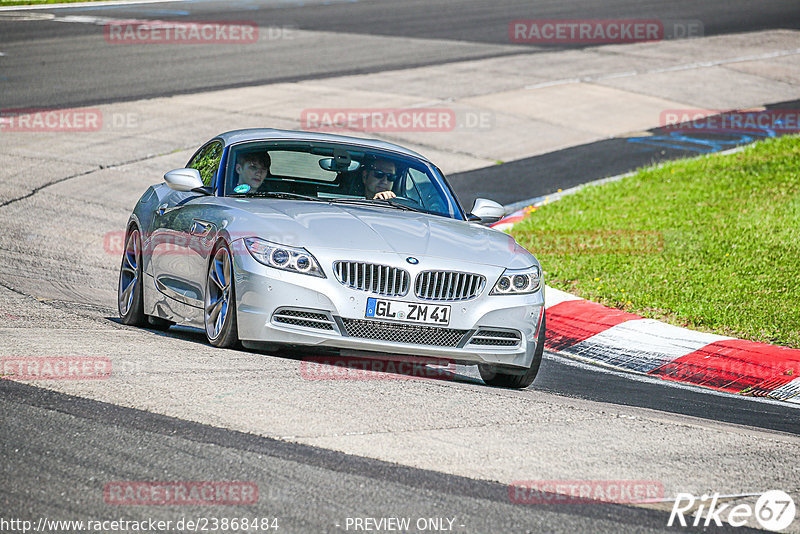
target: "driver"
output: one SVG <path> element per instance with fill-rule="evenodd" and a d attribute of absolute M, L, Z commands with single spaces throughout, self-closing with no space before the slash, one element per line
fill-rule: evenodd
<path fill-rule="evenodd" d="M 361 176 L 365 191 L 365 198 L 370 200 L 374 199 L 387 200 L 396 197 L 396 194 L 391 190 L 393 182 L 397 179 L 395 164 L 391 161 L 384 159 L 376 159 L 370 164 L 363 167 Z"/>
<path fill-rule="evenodd" d="M 252 152 L 239 156 L 235 169 L 239 177 L 238 185 L 246 184 L 250 186 L 252 191 L 257 191 L 264 181 L 269 172 L 270 162 L 269 155 L 265 152 Z"/>

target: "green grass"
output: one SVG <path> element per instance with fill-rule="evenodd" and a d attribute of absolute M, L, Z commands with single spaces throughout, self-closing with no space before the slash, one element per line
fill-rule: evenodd
<path fill-rule="evenodd" d="M 800 348 L 800 138 L 792 136 L 757 143 L 738 153 L 671 162 L 656 168 L 648 168 L 618 182 L 584 188 L 575 194 L 538 209 L 511 231 L 518 240 L 541 260 L 547 284 L 603 304 L 692 329 Z"/>
<path fill-rule="evenodd" d="M 48 4 L 52 4 L 69 3 L 91 1 L 95 2 L 102 1 L 112 1 L 110 0 L 0 0 L 0 7 L 5 6 L 13 6 L 17 5 L 24 6 L 35 5 Z"/>

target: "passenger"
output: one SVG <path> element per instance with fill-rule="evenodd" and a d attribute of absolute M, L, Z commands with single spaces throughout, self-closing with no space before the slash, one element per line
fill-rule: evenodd
<path fill-rule="evenodd" d="M 366 199 L 378 199 L 385 200 L 395 198 L 396 194 L 391 190 L 392 185 L 397 178 L 396 173 L 396 167 L 393 162 L 385 159 L 376 159 L 370 163 L 365 165 L 362 170 L 362 181 L 364 185 Z"/>
<path fill-rule="evenodd" d="M 238 175 L 238 185 L 246 184 L 250 186 L 252 191 L 258 191 L 269 173 L 270 161 L 269 155 L 265 152 L 252 152 L 239 156 L 235 169 Z"/>

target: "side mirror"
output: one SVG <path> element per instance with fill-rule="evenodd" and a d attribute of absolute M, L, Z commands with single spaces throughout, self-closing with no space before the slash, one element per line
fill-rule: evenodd
<path fill-rule="evenodd" d="M 505 208 L 498 203 L 491 200 L 481 198 L 477 198 L 474 203 L 470 213 L 468 215 L 468 220 L 475 221 L 484 224 L 490 224 L 498 221 L 505 216 Z"/>
<path fill-rule="evenodd" d="M 184 168 L 182 169 L 177 169 L 167 172 L 164 176 L 165 183 L 173 190 L 184 192 L 194 191 L 200 189 L 207 194 L 209 193 L 204 187 L 199 171 L 195 169 Z"/>

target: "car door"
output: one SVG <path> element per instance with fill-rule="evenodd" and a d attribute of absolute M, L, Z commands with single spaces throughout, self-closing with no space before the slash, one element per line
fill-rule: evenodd
<path fill-rule="evenodd" d="M 191 192 L 173 192 L 156 210 L 153 223 L 153 270 L 157 289 L 168 296 L 193 307 L 203 307 L 206 265 L 217 234 L 217 226 L 209 219 L 214 206 L 208 202 L 209 196 Z M 224 147 L 222 141 L 214 140 L 202 147 L 186 167 L 199 170 L 204 186 L 213 188 Z"/>

